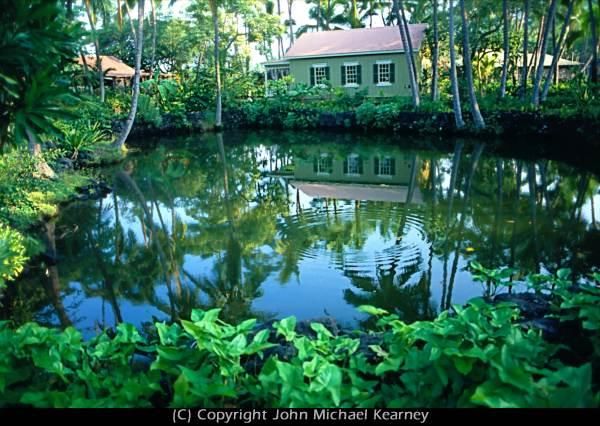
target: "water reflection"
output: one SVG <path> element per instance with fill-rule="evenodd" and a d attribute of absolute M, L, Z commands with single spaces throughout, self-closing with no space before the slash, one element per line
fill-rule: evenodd
<path fill-rule="evenodd" d="M 298 135 L 251 134 L 215 135 L 168 141 L 148 153 L 131 157 L 125 164 L 103 171 L 115 191 L 103 200 L 73 204 L 64 209 L 58 221 L 47 224 L 44 235 L 50 252 L 59 260 L 35 267 L 6 293 L 1 316 L 20 322 L 32 319 L 64 326 L 73 324 L 89 333 L 126 321 L 141 325 L 149 321 L 186 319 L 194 308 L 221 307 L 226 320 L 237 321 L 250 316 L 266 319 L 289 315 L 307 318 L 330 315 L 351 326 L 365 319 L 354 307 L 370 303 L 396 313 L 407 321 L 430 318 L 448 307 L 493 290 L 472 281 L 464 266 L 472 259 L 491 266 L 510 265 L 530 272 L 570 267 L 579 272 L 598 264 L 596 220 L 599 184 L 592 174 L 551 161 L 528 162 L 488 155 L 486 145 L 457 141 L 452 152 L 414 151 L 345 136 L 326 144 L 286 143 Z"/>

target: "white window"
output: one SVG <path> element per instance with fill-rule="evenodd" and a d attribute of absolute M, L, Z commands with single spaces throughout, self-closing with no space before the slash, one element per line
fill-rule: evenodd
<path fill-rule="evenodd" d="M 332 156 L 329 154 L 321 154 L 317 162 L 317 173 L 320 174 L 331 174 L 333 169 Z"/>
<path fill-rule="evenodd" d="M 395 164 L 394 160 L 390 157 L 381 157 L 383 158 L 379 158 L 379 166 L 377 172 L 378 176 L 392 176 L 394 173 Z"/>
<path fill-rule="evenodd" d="M 391 84 L 391 63 L 387 62 L 388 63 L 378 63 L 377 66 L 377 83 L 382 85 Z"/>
<path fill-rule="evenodd" d="M 359 63 L 344 63 L 344 85 L 352 87 L 357 86 L 360 84 L 359 72 L 360 74 L 359 67 Z"/>
<path fill-rule="evenodd" d="M 326 64 L 314 64 L 312 67 L 313 79 L 312 83 L 315 85 L 324 85 L 325 83 L 328 79 L 328 68 Z"/>
<path fill-rule="evenodd" d="M 362 175 L 362 161 L 360 157 L 356 154 L 352 154 L 347 157 L 345 165 L 346 166 L 344 172 L 348 175 Z"/>

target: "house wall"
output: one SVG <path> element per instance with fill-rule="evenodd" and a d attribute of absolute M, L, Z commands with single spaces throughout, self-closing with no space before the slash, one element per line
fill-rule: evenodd
<path fill-rule="evenodd" d="M 344 161 L 346 157 L 340 155 L 332 154 L 332 172 L 328 174 L 315 172 L 314 166 L 314 162 L 321 154 L 317 154 L 305 159 L 297 159 L 295 162 L 294 177 L 299 180 L 327 182 L 335 182 L 381 184 L 388 184 L 405 185 L 409 183 L 412 163 L 410 156 L 399 153 L 386 153 L 384 154 L 395 159 L 395 173 L 391 176 L 380 176 L 375 173 L 375 167 L 374 167 L 376 155 L 361 155 L 363 167 L 363 173 L 360 175 L 348 175 L 344 173 Z"/>
<path fill-rule="evenodd" d="M 290 59 L 290 73 L 294 78 L 295 82 L 310 85 L 310 72 L 312 64 L 328 64 L 330 71 L 330 82 L 333 87 L 342 87 L 342 79 L 341 68 L 345 62 L 357 62 L 361 65 L 362 83 L 359 87 L 355 88 L 346 87 L 344 88 L 348 93 L 353 94 L 360 90 L 368 89 L 367 95 L 374 97 L 397 96 L 411 96 L 406 60 L 403 53 L 396 53 L 392 54 L 362 55 L 304 59 Z M 395 82 L 388 86 L 379 86 L 374 83 L 373 68 L 373 64 L 381 60 L 391 60 L 395 65 Z M 417 68 L 420 69 L 420 62 L 416 53 L 414 54 L 417 61 Z"/>

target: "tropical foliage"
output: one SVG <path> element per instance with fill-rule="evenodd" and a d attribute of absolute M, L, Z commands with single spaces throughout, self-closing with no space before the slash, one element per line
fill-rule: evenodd
<path fill-rule="evenodd" d="M 295 317 L 284 318 L 270 327 L 259 327 L 253 318 L 232 326 L 219 318 L 220 309 L 192 311 L 191 320 L 178 324 L 156 323 L 156 338 L 145 338 L 131 325 L 121 324 L 110 334 L 105 332 L 89 341 L 83 341 L 81 334 L 71 327 L 61 332 L 30 323 L 13 330 L 7 322 L 0 324 L 0 400 L 3 406 L 65 407 L 212 406 L 234 405 L 244 407 L 387 407 L 392 406 L 449 407 L 592 407 L 598 405 L 598 383 L 593 380 L 592 367 L 598 363 L 598 341 L 599 317 L 588 308 L 599 303 L 600 294 L 594 284 L 587 282 L 574 295 L 582 299 L 575 303 L 564 287 L 552 295 L 557 316 L 563 321 L 575 321 L 597 350 L 589 359 L 575 364 L 563 361 L 571 348 L 562 348 L 543 339 L 540 331 L 518 325 L 519 311 L 510 304 L 487 305 L 482 299 L 473 300 L 465 307 L 455 306 L 431 322 L 404 323 L 396 316 L 371 306 L 361 306 L 361 310 L 377 317 L 377 331 L 373 334 L 337 335 L 321 323 L 310 323 L 310 332 L 299 333 Z M 368 338 L 372 343 L 366 348 L 362 342 Z"/>

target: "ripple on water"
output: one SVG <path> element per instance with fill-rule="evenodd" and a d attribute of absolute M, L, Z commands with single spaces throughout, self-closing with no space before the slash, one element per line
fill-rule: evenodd
<path fill-rule="evenodd" d="M 363 203 L 358 207 L 348 203 L 338 206 L 335 212 L 330 204 L 329 208 L 315 207 L 284 217 L 280 221 L 279 238 L 298 238 L 304 242 L 297 247 L 299 260 L 312 261 L 318 260 L 327 262 L 329 267 L 342 270 L 354 275 L 372 276 L 377 273 L 384 273 L 391 271 L 401 272 L 420 262 L 424 245 L 428 240 L 426 229 L 429 219 L 420 208 L 399 204 Z M 353 237 L 367 241 L 360 250 L 352 246 Z M 370 239 L 377 240 L 377 244 L 367 244 Z M 401 228 L 401 236 L 397 235 Z"/>

